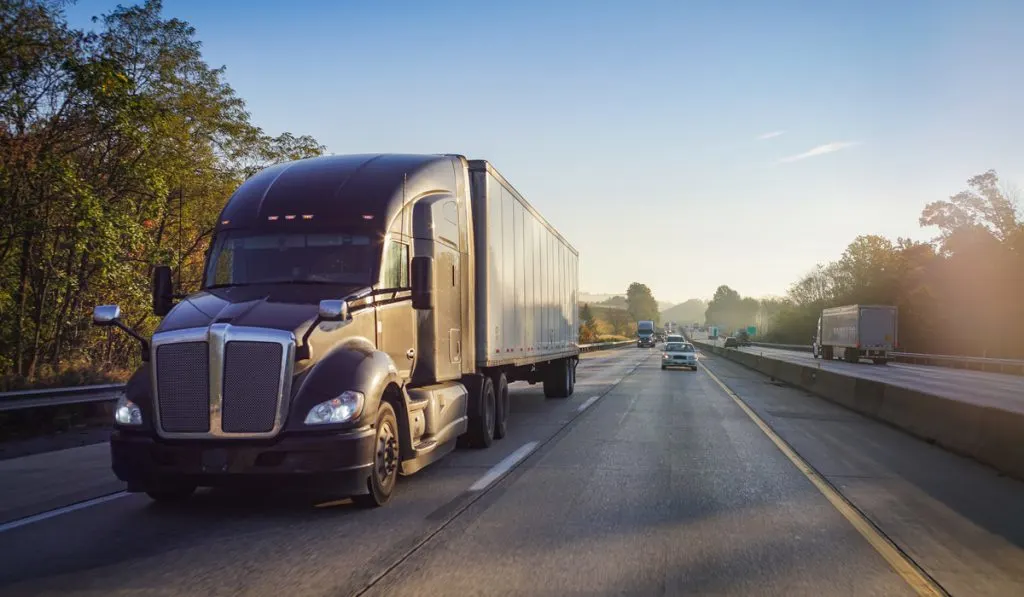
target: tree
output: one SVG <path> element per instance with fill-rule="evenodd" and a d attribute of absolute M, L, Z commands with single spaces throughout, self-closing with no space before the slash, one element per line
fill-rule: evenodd
<path fill-rule="evenodd" d="M 579 313 L 580 321 L 580 342 L 585 344 L 595 342 L 598 336 L 597 326 L 595 318 L 588 304 L 584 304 L 581 308 Z"/>
<path fill-rule="evenodd" d="M 739 293 L 728 286 L 722 285 L 716 291 L 705 313 L 705 322 L 709 325 L 719 325 L 730 329 L 734 329 L 745 326 L 752 322 L 757 310 L 757 301 L 752 299 L 743 299 Z"/>
<path fill-rule="evenodd" d="M 627 302 L 627 310 L 633 321 L 640 321 L 649 320 L 654 321 L 656 325 L 660 320 L 658 305 L 650 289 L 642 283 L 634 282 L 628 287 L 626 300 Z"/>
<path fill-rule="evenodd" d="M 939 240 L 947 251 L 952 248 L 947 245 L 955 235 L 967 232 L 976 232 L 982 229 L 990 234 L 1000 242 L 1016 241 L 1024 228 L 1018 205 L 1001 187 L 995 170 L 989 170 L 968 180 L 968 188 L 952 196 L 947 200 L 936 201 L 926 205 L 919 220 L 920 226 L 936 226 L 940 232 Z"/>
<path fill-rule="evenodd" d="M 119 7 L 95 20 L 99 30 L 95 34 L 69 28 L 61 11 L 62 2 L 42 0 L 8 0 L 0 4 L 4 32 L 0 44 L 0 221 L 0 376 L 30 379 L 71 366 L 93 369 L 111 367 L 124 370 L 137 364 L 138 350 L 129 337 L 92 328 L 88 311 L 94 303 L 120 303 L 128 324 L 147 334 L 157 323 L 147 309 L 149 269 L 157 262 L 174 265 L 180 286 L 197 286 L 213 226 L 223 202 L 254 167 L 321 153 L 324 149 L 313 138 L 286 133 L 272 138 L 251 124 L 244 102 L 224 80 L 224 69 L 206 65 L 193 29 L 187 22 L 161 16 L 162 3 L 152 0 L 138 6 Z"/>

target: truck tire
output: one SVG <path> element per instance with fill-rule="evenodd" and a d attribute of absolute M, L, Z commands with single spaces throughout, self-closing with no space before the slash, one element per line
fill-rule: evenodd
<path fill-rule="evenodd" d="M 196 486 L 189 484 L 175 485 L 150 489 L 145 492 L 153 501 L 160 503 L 179 503 L 188 500 L 196 490 Z"/>
<path fill-rule="evenodd" d="M 508 420 L 510 412 L 510 400 L 507 379 L 504 373 L 498 372 L 492 378 L 495 395 L 495 418 L 494 431 L 493 435 L 494 439 L 501 439 L 507 435 L 508 425 Z"/>
<path fill-rule="evenodd" d="M 368 493 L 352 496 L 353 501 L 358 507 L 373 508 L 385 505 L 391 498 L 396 484 L 400 459 L 399 429 L 395 412 L 390 403 L 382 401 L 378 409 L 375 427 L 375 448 L 373 465 L 367 483 Z"/>
<path fill-rule="evenodd" d="M 473 376 L 476 381 L 465 385 L 470 391 L 468 409 L 468 430 L 464 435 L 460 436 L 458 442 L 460 447 L 482 449 L 489 448 L 493 444 L 495 425 L 495 394 L 493 382 L 489 376 Z"/>
<path fill-rule="evenodd" d="M 568 398 L 571 394 L 573 390 L 572 377 L 572 368 L 568 359 L 562 359 L 553 363 L 549 366 L 544 378 L 544 393 L 547 398 Z"/>
<path fill-rule="evenodd" d="M 888 359 L 884 358 L 874 358 L 876 359 L 872 359 L 873 363 L 877 365 L 885 365 L 888 363 Z"/>

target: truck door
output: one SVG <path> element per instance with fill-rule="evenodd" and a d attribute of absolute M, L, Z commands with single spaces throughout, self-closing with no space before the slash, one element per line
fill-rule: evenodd
<path fill-rule="evenodd" d="M 462 345 L 462 293 L 459 249 L 458 205 L 453 198 L 447 198 L 440 203 L 440 215 L 435 212 L 434 225 L 436 314 L 437 320 L 437 332 L 441 345 L 438 352 L 438 381 L 461 378 Z"/>
<path fill-rule="evenodd" d="M 413 229 L 416 255 L 429 255 L 433 260 L 433 308 L 419 313 L 418 343 L 420 354 L 417 360 L 414 383 L 424 384 L 461 378 L 463 353 L 462 336 L 463 306 L 461 260 L 459 249 L 459 214 L 457 200 L 448 194 L 419 199 L 413 207 Z"/>
<path fill-rule="evenodd" d="M 385 249 L 380 291 L 377 295 L 377 347 L 391 357 L 402 379 L 409 379 L 415 358 L 416 334 L 415 312 L 412 308 L 409 275 L 409 259 L 410 247 L 408 243 L 397 239 L 390 239 Z"/>

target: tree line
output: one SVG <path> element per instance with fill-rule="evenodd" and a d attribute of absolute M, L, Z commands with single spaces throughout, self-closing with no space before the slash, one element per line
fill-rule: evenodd
<path fill-rule="evenodd" d="M 885 304 L 898 306 L 900 349 L 908 352 L 1013 358 L 1024 358 L 1024 222 L 1015 192 L 1001 183 L 995 171 L 991 170 L 968 179 L 966 189 L 945 200 L 934 201 L 923 208 L 918 224 L 938 229 L 938 236 L 927 243 L 900 238 L 894 241 L 878 235 L 858 236 L 836 261 L 818 265 L 790 287 L 785 298 L 757 300 L 743 297 L 726 286 L 719 288 L 706 313 L 706 322 L 727 326 L 758 325 L 765 341 L 809 345 L 821 309 L 846 304 Z"/>
<path fill-rule="evenodd" d="M 11 388 L 48 379 L 55 384 L 97 381 L 136 366 L 139 350 L 126 335 L 108 333 L 90 326 L 90 310 L 95 303 L 121 304 L 127 324 L 146 334 L 158 323 L 149 310 L 148 282 L 153 263 L 171 264 L 181 288 L 198 288 L 203 259 L 216 217 L 228 196 L 247 176 L 272 163 L 322 154 L 324 148 L 312 136 L 269 135 L 252 123 L 244 102 L 225 81 L 225 70 L 206 64 L 193 27 L 183 20 L 162 17 L 160 0 L 115 9 L 94 19 L 95 31 L 70 28 L 58 0 L 0 0 L 0 249 L 0 387 Z"/>

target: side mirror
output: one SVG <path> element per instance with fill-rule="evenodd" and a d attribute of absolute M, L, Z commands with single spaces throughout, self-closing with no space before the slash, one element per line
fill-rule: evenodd
<path fill-rule="evenodd" d="M 173 305 L 174 298 L 172 276 L 170 267 L 166 265 L 159 265 L 154 268 L 152 280 L 152 305 L 153 313 L 158 316 L 163 316 L 170 312 Z"/>
<path fill-rule="evenodd" d="M 433 261 L 432 257 L 426 256 L 417 256 L 412 258 L 411 269 L 412 301 L 413 308 L 419 310 L 428 310 L 433 308 Z"/>
<path fill-rule="evenodd" d="M 117 327 L 140 343 L 141 351 L 141 357 L 144 362 L 149 360 L 149 342 L 137 332 L 124 324 L 120 319 L 120 308 L 116 305 L 102 305 L 94 307 L 93 314 L 93 325 L 104 327 L 110 326 Z"/>
<path fill-rule="evenodd" d="M 317 316 L 301 337 L 301 342 L 295 348 L 295 358 L 298 360 L 305 360 L 311 358 L 311 352 L 309 344 L 309 338 L 321 321 L 344 321 L 350 319 L 347 300 L 341 299 L 322 299 L 319 304 Z"/>
<path fill-rule="evenodd" d="M 114 324 L 114 322 L 120 319 L 120 309 L 118 305 L 101 305 L 95 307 L 93 313 L 93 324 L 99 326 L 109 326 Z"/>
<path fill-rule="evenodd" d="M 347 301 L 336 299 L 325 299 L 320 301 L 318 313 L 319 319 L 326 321 L 330 321 L 347 320 L 349 317 Z"/>

